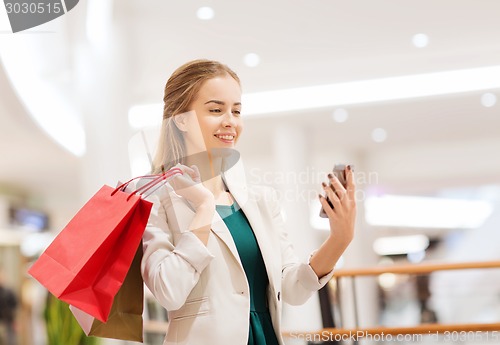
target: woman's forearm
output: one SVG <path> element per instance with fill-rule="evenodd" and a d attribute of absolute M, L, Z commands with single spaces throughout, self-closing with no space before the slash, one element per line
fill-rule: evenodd
<path fill-rule="evenodd" d="M 310 260 L 309 263 L 311 267 L 319 278 L 320 278 L 327 274 L 332 270 L 339 259 L 351 241 L 351 239 L 345 238 L 337 238 L 333 236 L 329 236 L 328 238 L 313 255 Z"/>

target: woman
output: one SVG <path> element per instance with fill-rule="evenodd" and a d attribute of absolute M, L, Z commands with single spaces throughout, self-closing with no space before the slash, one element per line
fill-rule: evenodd
<path fill-rule="evenodd" d="M 353 172 L 347 168 L 347 189 L 334 177 L 329 174 L 329 184 L 323 183 L 324 191 L 334 205 L 333 210 L 322 195 L 320 200 L 328 215 L 331 229 L 330 236 L 310 257 L 308 262 L 300 262 L 293 253 L 292 245 L 288 240 L 275 193 L 270 187 L 247 186 L 235 146 L 243 130 L 240 80 L 235 73 L 225 65 L 214 61 L 196 60 L 183 65 L 172 74 L 165 87 L 163 122 L 159 143 L 152 170 L 157 173 L 176 165 L 183 171 L 147 198 L 154 204 L 143 239 L 144 249 L 142 272 L 146 284 L 169 314 L 169 325 L 164 344 L 236 344 L 283 344 L 280 323 L 282 301 L 295 305 L 301 304 L 331 279 L 334 265 L 353 238 L 355 214 Z"/>

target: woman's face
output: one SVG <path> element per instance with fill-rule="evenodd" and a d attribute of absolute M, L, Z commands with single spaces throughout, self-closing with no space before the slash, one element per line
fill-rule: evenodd
<path fill-rule="evenodd" d="M 189 154 L 205 151 L 209 152 L 215 148 L 233 148 L 238 140 L 242 131 L 243 123 L 240 115 L 241 109 L 241 89 L 237 81 L 227 74 L 226 76 L 215 77 L 204 82 L 190 108 L 191 112 L 187 120 L 187 125 L 185 134 L 186 146 Z"/>

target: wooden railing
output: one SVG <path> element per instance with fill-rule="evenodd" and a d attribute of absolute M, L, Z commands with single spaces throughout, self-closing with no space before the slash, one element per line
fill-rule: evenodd
<path fill-rule="evenodd" d="M 429 273 L 437 271 L 448 270 L 479 269 L 500 268 L 500 261 L 487 261 L 483 262 L 448 263 L 420 264 L 395 265 L 393 266 L 381 266 L 368 268 L 348 269 L 339 269 L 335 271 L 335 277 L 338 278 L 343 277 L 366 276 L 380 275 L 385 273 L 404 274 L 418 274 Z"/>
<path fill-rule="evenodd" d="M 354 310 L 355 327 L 350 329 L 342 328 L 324 328 L 317 331 L 303 332 L 295 332 L 287 331 L 283 332 L 283 337 L 299 337 L 306 339 L 315 335 L 322 335 L 329 334 L 333 340 L 336 335 L 348 337 L 359 334 L 363 336 L 419 334 L 444 334 L 452 332 L 461 335 L 470 336 L 466 340 L 478 332 L 490 332 L 487 336 L 483 335 L 481 339 L 500 342 L 500 323 L 483 323 L 449 324 L 429 323 L 406 327 L 378 327 L 362 328 L 358 326 L 357 306 L 355 302 L 353 306 Z M 338 269 L 334 275 L 337 285 L 337 293 L 339 293 L 339 280 L 343 278 L 351 278 L 354 302 L 356 301 L 355 290 L 355 278 L 362 276 L 376 276 L 387 273 L 415 275 L 416 274 L 426 274 L 438 271 L 450 270 L 483 269 L 500 268 L 500 261 L 486 261 L 484 262 L 443 263 L 398 265 L 390 266 L 383 266 L 353 269 Z M 479 339 L 477 335 L 474 339 Z M 468 331 L 472 333 L 467 335 Z"/>

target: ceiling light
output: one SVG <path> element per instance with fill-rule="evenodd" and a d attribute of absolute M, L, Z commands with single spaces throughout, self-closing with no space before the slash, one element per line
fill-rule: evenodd
<path fill-rule="evenodd" d="M 484 107 L 492 107 L 496 104 L 497 98 L 495 94 L 491 93 L 484 93 L 481 97 L 481 102 Z"/>
<path fill-rule="evenodd" d="M 371 135 L 372 139 L 376 142 L 380 143 L 385 141 L 387 137 L 387 131 L 382 128 L 376 128 L 372 131 Z"/>
<path fill-rule="evenodd" d="M 337 108 L 333 113 L 332 116 L 335 122 L 342 123 L 348 120 L 348 113 L 345 109 L 341 108 Z"/>
<path fill-rule="evenodd" d="M 345 105 L 368 103 L 443 95 L 500 88 L 500 65 L 470 69 L 393 77 L 342 83 L 277 90 L 243 94 L 242 99 L 245 116 L 267 115 L 292 111 L 323 108 Z M 160 103 L 157 107 L 163 107 Z"/>
<path fill-rule="evenodd" d="M 142 128 L 153 127 L 161 125 L 163 117 L 163 106 L 157 102 L 153 104 L 139 105 L 132 106 L 129 110 L 128 115 L 129 125 L 133 128 L 138 129 Z"/>
<path fill-rule="evenodd" d="M 390 237 L 382 237 L 375 240 L 373 244 L 373 248 L 375 252 L 379 255 L 398 255 L 411 253 L 415 253 L 425 251 L 429 245 L 429 239 L 427 236 L 419 234 L 421 235 L 400 236 Z"/>
<path fill-rule="evenodd" d="M 215 14 L 214 11 L 211 7 L 206 6 L 204 7 L 200 7 L 197 11 L 197 17 L 201 20 L 209 20 L 213 19 Z"/>
<path fill-rule="evenodd" d="M 429 39 L 427 35 L 426 34 L 418 33 L 420 34 L 415 34 L 412 39 L 412 41 L 415 47 L 420 48 L 426 47 L 428 44 L 429 43 Z"/>
<path fill-rule="evenodd" d="M 249 67 L 256 67 L 260 62 L 260 56 L 254 53 L 249 53 L 244 56 L 244 63 Z"/>
<path fill-rule="evenodd" d="M 368 224 L 375 226 L 388 226 L 414 228 L 455 229 L 470 229 L 480 227 L 491 214 L 493 210 L 491 203 L 486 201 L 477 200 L 450 199 L 427 197 L 386 195 L 381 197 L 368 197 L 365 202 L 365 217 Z"/>
<path fill-rule="evenodd" d="M 385 289 L 388 290 L 392 289 L 396 284 L 397 280 L 397 276 L 395 274 L 391 273 L 384 273 L 380 275 L 379 275 L 377 279 L 380 286 Z"/>
<path fill-rule="evenodd" d="M 244 112 L 247 116 L 252 115 L 267 114 L 308 109 L 313 109 L 352 104 L 357 104 L 442 95 L 500 88 L 500 65 L 494 66 L 460 70 L 375 79 L 325 85 L 267 91 L 247 94 L 243 95 Z"/>

